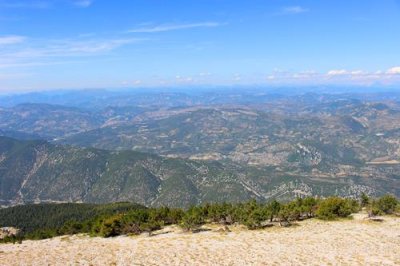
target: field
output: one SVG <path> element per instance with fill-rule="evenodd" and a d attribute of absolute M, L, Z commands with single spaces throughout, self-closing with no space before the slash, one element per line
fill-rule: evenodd
<path fill-rule="evenodd" d="M 352 219 L 330 222 L 325 222 L 314 219 L 303 221 L 289 228 L 273 227 L 262 230 L 249 231 L 240 227 L 230 226 L 231 232 L 222 232 L 218 226 L 211 225 L 206 227 L 203 232 L 195 233 L 186 233 L 175 227 L 168 227 L 153 234 L 153 236 L 143 235 L 131 237 L 127 236 L 112 238 L 91 238 L 83 235 L 71 236 L 65 236 L 39 241 L 25 241 L 21 244 L 0 244 L 0 260 L 2 265 L 339 265 L 400 265 L 400 254 L 397 249 L 400 245 L 400 217 L 385 216 L 382 222 L 365 220 L 365 214 L 355 214 Z"/>

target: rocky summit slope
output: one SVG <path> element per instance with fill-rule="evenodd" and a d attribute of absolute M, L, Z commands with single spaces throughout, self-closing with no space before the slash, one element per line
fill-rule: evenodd
<path fill-rule="evenodd" d="M 81 235 L 60 237 L 38 241 L 25 241 L 21 244 L 6 244 L 0 245 L 0 260 L 8 265 L 134 265 L 283 265 L 400 265 L 400 254 L 397 250 L 400 244 L 400 219 L 395 217 L 384 217 L 383 222 L 379 223 L 365 220 L 366 215 L 358 214 L 353 219 L 336 222 L 325 222 L 314 220 L 307 220 L 299 223 L 299 225 L 287 228 L 270 228 L 250 231 L 235 227 L 230 228 L 232 232 L 224 232 L 220 226 L 207 226 L 204 232 L 194 234 L 181 232 L 178 228 L 170 227 L 158 232 L 154 232 L 153 236 L 144 235 L 132 237 L 127 236 L 112 238 L 95 238 Z"/>
<path fill-rule="evenodd" d="M 173 206 L 185 206 L 213 201 L 230 201 L 235 202 L 255 198 L 259 200 L 286 199 L 301 195 L 327 195 L 358 196 L 362 191 L 371 194 L 381 194 L 389 192 L 399 195 L 399 179 L 389 177 L 336 176 L 323 178 L 311 175 L 292 175 L 287 172 L 274 168 L 256 168 L 226 162 L 204 161 L 162 157 L 155 155 L 132 151 L 109 151 L 90 148 L 81 148 L 49 144 L 45 141 L 22 141 L 0 136 L 0 198 L 2 205 L 31 202 L 104 202 L 127 201 L 135 202 L 148 206 L 168 205 Z M 398 166 L 386 166 L 392 171 L 399 171 Z M 369 166 L 378 168 L 381 166 Z"/>

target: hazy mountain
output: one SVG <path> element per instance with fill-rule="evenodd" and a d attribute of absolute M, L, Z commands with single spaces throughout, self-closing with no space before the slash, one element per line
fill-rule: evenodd
<path fill-rule="evenodd" d="M 41 139 L 44 138 L 39 135 L 30 133 L 12 130 L 0 129 L 0 136 L 3 136 L 17 139 L 24 140 L 30 140 Z"/>
<path fill-rule="evenodd" d="M 400 132 L 400 105 L 396 104 L 390 106 L 383 103 L 364 103 L 356 100 L 343 102 L 342 100 L 307 104 L 294 101 L 279 102 L 267 105 L 247 106 L 201 106 L 145 112 L 128 121 L 108 125 L 61 139 L 63 143 L 113 150 L 135 150 L 160 154 L 165 156 L 206 160 L 230 160 L 238 163 L 263 167 L 270 166 L 320 171 L 329 175 L 335 175 L 344 172 L 355 171 L 355 167 L 365 166 L 369 164 L 388 161 L 400 163 L 400 143 L 398 139 Z"/>
<path fill-rule="evenodd" d="M 0 135 L 13 138 L 1 138 L 0 155 L 0 199 L 3 203 L 39 201 L 80 201 L 89 202 L 132 201 L 150 206 L 164 204 L 184 206 L 206 201 L 238 201 L 253 198 L 264 200 L 273 198 L 286 199 L 301 195 L 328 195 L 355 196 L 365 192 L 376 195 L 388 192 L 400 195 L 400 104 L 395 94 L 365 94 L 361 95 L 308 93 L 296 95 L 289 93 L 275 94 L 218 90 L 212 93 L 198 92 L 145 92 L 124 94 L 107 92 L 68 93 L 59 95 L 55 92 L 49 93 L 49 100 L 72 105 L 68 106 L 40 103 L 32 103 L 0 108 Z M 19 141 L 39 138 L 51 140 L 53 144 L 43 141 Z M 31 99 L 43 100 L 43 94 Z M 24 96 L 16 96 L 15 101 Z"/>
<path fill-rule="evenodd" d="M 400 91 L 396 88 L 387 87 L 385 88 L 380 87 L 318 86 L 294 87 L 281 87 L 233 86 L 226 87 L 214 86 L 200 87 L 165 88 L 155 89 L 140 89 L 102 90 L 98 89 L 78 90 L 61 90 L 37 92 L 9 95 L 0 95 L 0 106 L 5 107 L 13 107 L 20 104 L 31 103 L 38 103 L 51 104 L 75 107 L 90 110 L 100 110 L 111 106 L 115 107 L 134 106 L 149 108 L 161 108 L 184 107 L 196 105 L 235 104 L 243 104 L 266 103 L 291 97 L 299 99 L 299 94 L 310 103 L 314 101 L 322 95 L 330 99 L 343 98 L 365 100 L 365 101 L 400 100 Z"/>
<path fill-rule="evenodd" d="M 43 138 L 55 138 L 59 136 L 64 136 L 96 128 L 102 125 L 103 118 L 95 113 L 81 110 L 76 108 L 56 105 L 27 103 L 25 104 L 20 104 L 14 107 L 0 109 L 0 129 L 5 130 L 10 130 L 22 132 L 39 136 Z"/>

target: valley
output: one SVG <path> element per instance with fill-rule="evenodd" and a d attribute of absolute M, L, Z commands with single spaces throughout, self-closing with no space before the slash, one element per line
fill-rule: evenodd
<path fill-rule="evenodd" d="M 148 206 L 186 206 L 211 201 L 241 201 L 253 198 L 263 201 L 274 199 L 285 200 L 300 196 L 323 196 L 334 195 L 357 198 L 361 193 L 377 196 L 387 193 L 400 194 L 400 105 L 395 95 L 378 94 L 371 99 L 364 95 L 335 95 L 319 94 L 264 96 L 256 100 L 245 95 L 224 91 L 219 97 L 206 93 L 204 98 L 178 93 L 155 100 L 152 94 L 139 94 L 135 99 L 123 94 L 125 101 L 119 96 L 105 97 L 103 102 L 89 97 L 86 107 L 74 106 L 50 105 L 46 103 L 22 104 L 0 109 L 0 132 L 4 137 L 0 137 L 0 181 L 2 206 L 28 202 L 91 202 L 132 201 Z M 151 106 L 141 106 L 151 98 L 155 104 Z"/>

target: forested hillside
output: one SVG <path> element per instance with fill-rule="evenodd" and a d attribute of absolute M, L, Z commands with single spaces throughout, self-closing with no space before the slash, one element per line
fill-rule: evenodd
<path fill-rule="evenodd" d="M 285 171 L 272 168 L 257 168 L 235 164 L 229 162 L 203 161 L 163 157 L 134 151 L 110 151 L 88 148 L 54 145 L 42 140 L 22 141 L 0 136 L 0 199 L 3 205 L 34 202 L 77 202 L 104 203 L 120 201 L 136 202 L 148 206 L 187 206 L 204 202 L 239 202 L 251 199 L 263 201 L 274 199 L 288 200 L 300 196 L 322 196 L 337 195 L 349 197 L 357 197 L 363 192 L 373 195 L 380 195 L 388 192 L 399 195 L 399 180 L 395 178 L 365 178 L 358 176 L 350 176 L 334 178 L 316 178 L 312 176 L 289 174 Z"/>

